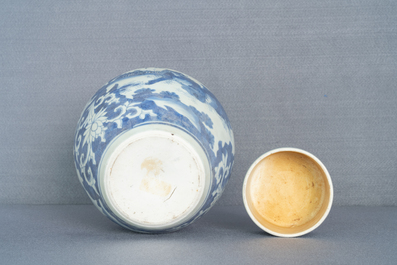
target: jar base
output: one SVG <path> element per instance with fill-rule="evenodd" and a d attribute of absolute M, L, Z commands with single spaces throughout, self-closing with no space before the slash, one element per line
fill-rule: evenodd
<path fill-rule="evenodd" d="M 151 230 L 163 230 L 169 227 L 174 227 L 193 217 L 200 208 L 206 197 L 209 187 L 209 163 L 204 151 L 194 138 L 185 132 L 175 127 L 164 125 L 148 125 L 130 131 L 119 140 L 111 145 L 113 150 L 107 158 L 103 180 L 101 183 L 108 205 L 119 218 L 135 227 Z"/>

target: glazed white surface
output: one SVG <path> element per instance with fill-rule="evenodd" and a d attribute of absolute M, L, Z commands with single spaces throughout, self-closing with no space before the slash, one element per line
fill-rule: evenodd
<path fill-rule="evenodd" d="M 151 225 L 162 225 L 181 218 L 188 213 L 190 209 L 197 205 L 203 193 L 203 185 L 205 180 L 203 164 L 195 150 L 184 139 L 166 132 L 155 131 L 136 135 L 125 142 L 122 147 L 115 151 L 113 158 L 109 162 L 109 171 L 105 181 L 111 201 L 121 214 L 134 222 Z"/>
<path fill-rule="evenodd" d="M 144 228 L 148 231 L 159 231 L 182 224 L 194 216 L 206 201 L 213 181 L 211 175 L 209 161 L 204 151 L 197 141 L 185 132 L 175 127 L 162 124 L 148 124 L 127 132 L 111 143 L 100 166 L 100 176 L 99 185 L 105 201 L 118 218 L 122 218 L 127 224 L 139 228 Z M 145 163 L 149 160 L 155 161 L 159 166 L 150 171 Z"/>

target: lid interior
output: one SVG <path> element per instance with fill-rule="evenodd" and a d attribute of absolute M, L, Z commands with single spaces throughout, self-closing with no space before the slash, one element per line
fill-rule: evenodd
<path fill-rule="evenodd" d="M 278 235 L 292 236 L 301 234 L 312 230 L 320 224 L 328 212 L 330 204 L 332 204 L 332 190 L 328 173 L 324 167 L 308 155 L 299 152 L 289 151 L 283 151 L 268 155 L 261 159 L 252 169 L 249 173 L 248 179 L 246 184 L 245 201 L 255 222 L 266 231 Z"/>

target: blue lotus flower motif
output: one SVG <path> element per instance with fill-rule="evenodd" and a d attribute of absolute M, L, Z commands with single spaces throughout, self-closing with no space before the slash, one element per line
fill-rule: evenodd
<path fill-rule="evenodd" d="M 108 128 L 104 126 L 104 123 L 107 123 L 106 111 L 105 109 L 101 109 L 98 113 L 90 112 L 90 115 L 89 115 L 84 123 L 86 130 L 83 135 L 84 139 L 83 144 L 87 144 L 91 145 L 96 139 L 96 138 L 100 137 L 102 142 L 105 142 L 105 132 Z"/>

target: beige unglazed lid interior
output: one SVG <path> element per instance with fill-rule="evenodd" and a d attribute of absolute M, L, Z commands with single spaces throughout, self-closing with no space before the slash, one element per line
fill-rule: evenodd
<path fill-rule="evenodd" d="M 331 179 L 327 170 L 320 160 L 308 152 L 299 149 L 291 148 L 281 148 L 268 152 L 256 160 L 248 171 L 243 186 L 243 198 L 246 209 L 252 220 L 261 228 L 267 232 L 276 236 L 291 237 L 303 235 L 315 229 L 324 221 L 331 207 L 333 198 L 333 189 Z"/>

